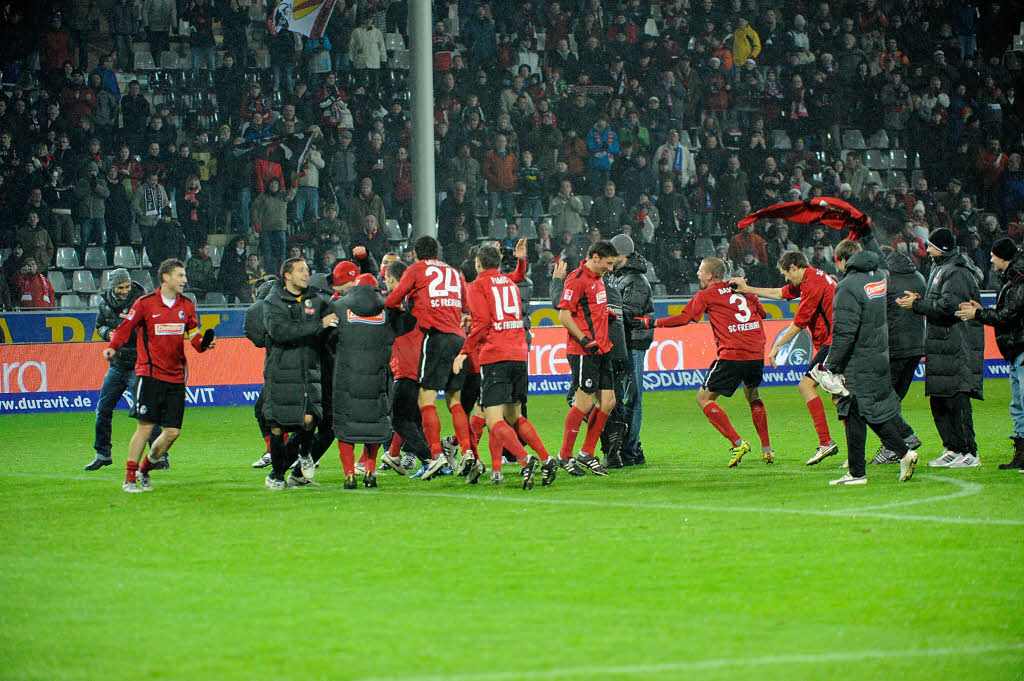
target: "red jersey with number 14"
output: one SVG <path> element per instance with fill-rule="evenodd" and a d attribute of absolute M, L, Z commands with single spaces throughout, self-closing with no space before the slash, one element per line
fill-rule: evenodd
<path fill-rule="evenodd" d="M 503 361 L 528 361 L 528 351 L 519 288 L 511 275 L 502 274 L 496 269 L 482 271 L 468 288 L 468 300 L 472 318 L 471 330 L 461 353 L 474 357 L 477 364 L 481 366 Z"/>
<path fill-rule="evenodd" d="M 699 320 L 706 313 L 711 323 L 716 343 L 719 358 L 730 360 L 763 360 L 766 338 L 762 321 L 766 316 L 766 312 L 757 297 L 749 294 L 739 294 L 732 290 L 726 282 L 717 281 L 694 295 L 681 314 L 657 320 L 657 327 L 670 327 L 681 326 Z"/>
<path fill-rule="evenodd" d="M 403 300 L 408 296 L 412 314 L 416 317 L 419 327 L 424 330 L 433 330 L 465 337 L 461 324 L 461 320 L 465 298 L 465 282 L 460 272 L 446 263 L 434 259 L 417 261 L 405 271 L 398 285 L 386 298 L 385 305 L 391 308 L 401 308 Z"/>
<path fill-rule="evenodd" d="M 815 351 L 822 347 L 831 345 L 833 332 L 833 300 L 836 287 L 835 279 L 818 268 L 808 267 L 798 288 L 788 284 L 781 289 L 784 300 L 801 299 L 793 323 L 797 327 L 810 330 Z"/>

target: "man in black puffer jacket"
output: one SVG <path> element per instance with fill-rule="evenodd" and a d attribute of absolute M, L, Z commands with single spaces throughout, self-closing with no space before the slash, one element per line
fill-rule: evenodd
<path fill-rule="evenodd" d="M 271 425 L 271 456 L 273 470 L 266 480 L 266 486 L 273 490 L 285 489 L 285 472 L 293 462 L 289 457 L 283 436 L 286 431 L 294 431 L 293 438 L 298 438 L 298 457 L 303 477 L 311 480 L 315 473 L 315 464 L 310 453 L 314 428 L 323 415 L 321 401 L 320 352 L 324 330 L 337 326 L 338 316 L 327 311 L 327 299 L 308 287 L 309 271 L 304 258 L 289 258 L 281 266 L 280 274 L 282 281 L 273 288 L 265 300 L 263 311 L 267 340 L 267 350 L 264 369 L 264 401 L 263 416 Z"/>
<path fill-rule="evenodd" d="M 927 318 L 925 347 L 926 365 L 925 393 L 929 396 L 933 417 L 945 449 L 941 457 L 928 462 L 931 467 L 963 468 L 980 465 L 974 433 L 971 399 L 983 399 L 984 330 L 978 322 L 961 322 L 954 316 L 962 303 L 980 299 L 977 271 L 958 250 L 952 230 L 941 228 L 932 232 L 928 241 L 928 252 L 934 263 L 928 279 L 928 289 L 924 296 L 908 293 L 896 301 L 901 306 Z"/>
<path fill-rule="evenodd" d="M 258 281 L 252 292 L 255 302 L 246 309 L 243 324 L 243 330 L 246 337 L 258 348 L 265 348 L 267 343 L 266 331 L 263 314 L 264 300 L 273 288 L 277 280 L 276 276 L 270 275 Z M 271 429 L 270 425 L 263 417 L 263 391 L 261 390 L 254 406 L 255 417 L 266 447 L 262 456 L 252 463 L 252 468 L 264 468 L 271 465 L 270 443 Z"/>
<path fill-rule="evenodd" d="M 135 367 L 137 359 L 136 336 L 138 332 L 133 332 L 126 343 L 115 353 L 104 379 L 97 402 L 94 440 L 95 458 L 84 470 L 93 471 L 112 464 L 111 445 L 112 415 L 126 388 L 134 393 L 136 381 Z M 103 340 L 109 342 L 112 332 L 120 325 L 135 301 L 146 292 L 142 285 L 131 280 L 128 270 L 120 268 L 111 273 L 109 280 L 111 287 L 104 295 L 96 319 L 96 334 Z M 155 425 L 149 439 L 151 445 L 162 431 L 159 425 Z"/>
<path fill-rule="evenodd" d="M 363 444 L 365 460 L 364 487 L 377 488 L 375 469 L 379 447 L 393 436 L 390 414 L 390 378 L 389 365 L 396 332 L 404 333 L 406 329 L 395 329 L 396 324 L 404 320 L 411 329 L 416 320 L 401 310 L 386 309 L 375 275 L 363 273 L 355 281 L 355 286 L 342 296 L 337 296 L 331 301 L 329 309 L 340 320 L 333 335 L 336 348 L 333 381 L 333 425 L 344 470 L 346 490 L 356 488 L 354 444 Z"/>
<path fill-rule="evenodd" d="M 835 292 L 833 304 L 833 343 L 821 368 L 825 371 L 844 375 L 846 392 L 837 402 L 837 409 L 845 424 L 847 440 L 849 472 L 839 479 L 831 481 L 829 485 L 856 485 L 866 483 L 865 462 L 865 445 L 867 426 L 871 427 L 886 447 L 897 453 L 901 460 L 899 480 L 903 482 L 911 478 L 918 458 L 917 452 L 909 449 L 900 434 L 900 402 L 891 385 L 888 356 L 889 347 L 886 314 L 887 283 L 879 254 L 872 250 L 866 252 L 858 241 L 846 240 L 837 245 L 835 253 L 838 269 L 845 273 Z M 828 390 L 829 382 L 819 381 Z"/>
<path fill-rule="evenodd" d="M 991 261 L 995 272 L 1000 273 L 1003 281 L 994 309 L 983 308 L 976 299 L 961 304 L 955 316 L 964 321 L 973 320 L 994 327 L 997 345 L 1003 357 L 1010 365 L 1009 375 L 1011 392 L 1010 413 L 1013 423 L 1014 456 L 1010 462 L 998 465 L 1000 469 L 1024 469 L 1024 402 L 1021 385 L 1024 378 L 1024 254 L 1010 238 L 1003 238 L 993 243 Z"/>
<path fill-rule="evenodd" d="M 652 288 L 646 276 L 648 261 L 640 254 L 636 252 L 631 238 L 625 234 L 613 237 L 612 242 L 621 253 L 626 255 L 625 262 L 609 275 L 614 287 L 621 292 L 627 345 L 632 366 L 631 392 L 624 397 L 628 429 L 622 445 L 621 458 L 624 466 L 638 465 L 646 463 L 640 440 L 640 433 L 642 425 L 642 399 L 645 356 L 653 341 L 655 331 L 638 326 L 634 320 L 639 317 L 653 316 L 654 309 Z"/>
<path fill-rule="evenodd" d="M 915 314 L 912 310 L 901 308 L 896 302 L 897 298 L 904 296 L 907 290 L 922 296 L 926 291 L 926 283 L 915 264 L 907 255 L 884 245 L 881 249 L 884 259 L 884 265 L 888 265 L 887 290 L 887 323 L 889 335 L 889 353 L 890 375 L 893 388 L 901 402 L 906 397 L 924 352 L 925 323 L 923 317 Z M 871 464 L 896 463 L 899 459 L 895 453 L 880 445 Z M 911 427 L 904 422 L 901 428 L 901 435 L 910 447 L 916 450 L 922 444 Z"/>

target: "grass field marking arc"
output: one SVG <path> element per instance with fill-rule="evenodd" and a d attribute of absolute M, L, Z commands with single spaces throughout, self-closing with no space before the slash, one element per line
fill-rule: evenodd
<path fill-rule="evenodd" d="M 724 658 L 649 664 L 594 666 L 528 671 L 523 670 L 513 671 L 375 677 L 364 677 L 355 681 L 512 681 L 522 679 L 557 679 L 585 677 L 634 676 L 659 673 L 758 667 L 793 664 L 824 664 L 840 662 L 863 662 L 867 660 L 890 660 L 1023 651 L 1024 643 L 1006 645 L 994 645 L 956 648 L 950 647 L 902 650 L 868 650 L 805 654 L 773 655 L 751 658 Z"/>

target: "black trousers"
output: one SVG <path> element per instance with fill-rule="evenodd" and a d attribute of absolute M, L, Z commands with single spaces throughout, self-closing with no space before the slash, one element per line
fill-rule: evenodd
<path fill-rule="evenodd" d="M 852 401 L 844 423 L 847 440 L 848 458 L 850 475 L 857 477 L 863 477 L 866 473 L 865 448 L 868 425 L 874 431 L 886 448 L 897 453 L 901 458 L 907 453 L 908 448 L 900 432 L 900 424 L 904 422 L 900 416 L 880 423 L 870 423 L 865 420 L 859 411 L 855 397 L 851 397 Z"/>
<path fill-rule="evenodd" d="M 601 436 L 601 445 L 602 451 L 606 457 L 620 455 L 631 417 L 631 407 L 627 400 L 633 389 L 633 375 L 631 362 L 627 360 L 614 360 L 612 364 L 616 404 L 609 416 Z"/>
<path fill-rule="evenodd" d="M 978 449 L 975 438 L 971 400 L 968 394 L 962 392 L 948 397 L 931 396 L 930 403 L 933 418 L 945 449 L 962 454 L 976 454 Z"/>
<path fill-rule="evenodd" d="M 891 383 L 901 403 L 908 393 L 921 358 L 913 358 L 890 359 L 890 367 Z M 903 420 L 901 415 L 900 435 L 905 439 L 914 435 L 913 429 Z"/>
<path fill-rule="evenodd" d="M 404 378 L 394 380 L 392 395 L 391 413 L 392 425 L 395 431 L 403 439 L 403 449 L 423 461 L 429 461 L 431 457 L 429 445 L 426 441 L 422 426 L 421 413 L 418 405 L 419 387 L 415 380 Z"/>

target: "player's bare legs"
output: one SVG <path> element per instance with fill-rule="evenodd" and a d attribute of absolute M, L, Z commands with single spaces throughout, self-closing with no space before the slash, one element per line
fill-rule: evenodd
<path fill-rule="evenodd" d="M 126 464 L 126 485 L 141 482 L 141 490 L 150 491 L 148 472 L 155 467 L 157 461 L 163 457 L 180 434 L 180 429 L 172 428 L 164 428 L 162 432 L 152 444 L 148 455 L 144 457 L 143 453 L 156 424 L 140 421 L 130 441 Z M 142 477 L 141 481 L 137 481 L 137 473 Z"/>
<path fill-rule="evenodd" d="M 758 388 L 748 388 L 744 385 L 744 392 L 751 410 L 751 417 L 761 442 L 762 448 L 762 457 L 765 463 L 774 463 L 774 454 L 770 442 L 766 409 L 764 403 L 760 398 Z"/>

